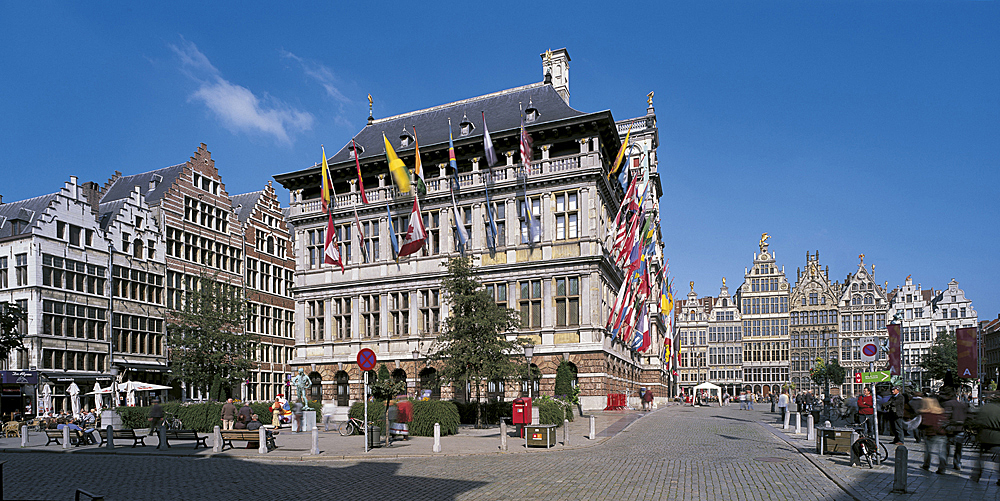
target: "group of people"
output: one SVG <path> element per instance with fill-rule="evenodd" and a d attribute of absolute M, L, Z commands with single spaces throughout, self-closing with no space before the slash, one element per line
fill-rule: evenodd
<path fill-rule="evenodd" d="M 221 410 L 222 430 L 234 430 L 247 429 L 251 430 L 260 428 L 259 416 L 254 414 L 248 403 L 244 402 L 242 406 L 238 409 L 235 405 L 233 399 L 229 397 Z M 253 423 L 254 427 L 250 428 Z"/>

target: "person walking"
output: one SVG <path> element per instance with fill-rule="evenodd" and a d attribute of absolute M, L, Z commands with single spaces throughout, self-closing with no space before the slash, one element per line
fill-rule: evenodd
<path fill-rule="evenodd" d="M 892 425 L 892 431 L 894 438 L 893 445 L 903 445 L 903 440 L 904 428 L 903 419 L 905 412 L 905 397 L 899 386 L 892 387 L 892 395 L 888 402 L 888 415 Z"/>
<path fill-rule="evenodd" d="M 646 389 L 642 396 L 642 401 L 644 411 L 652 411 L 653 393 L 651 389 Z"/>
<path fill-rule="evenodd" d="M 965 423 L 968 413 L 968 404 L 957 397 L 955 389 L 950 387 L 942 389 L 941 393 L 942 397 L 945 401 L 942 405 L 944 410 L 945 422 L 944 426 L 948 439 L 948 449 L 954 444 L 953 465 L 955 470 L 961 471 L 962 448 L 966 437 L 965 432 Z"/>
<path fill-rule="evenodd" d="M 779 410 L 780 414 L 780 418 L 779 422 L 784 424 L 786 413 L 787 415 L 788 401 L 789 399 L 787 389 L 783 389 L 777 400 L 777 406 Z"/>
<path fill-rule="evenodd" d="M 930 470 L 932 454 L 938 456 L 938 463 L 937 474 L 945 474 L 947 451 L 946 433 L 943 427 L 944 421 L 944 411 L 937 398 L 930 396 L 921 399 L 921 420 L 920 429 L 925 439 L 924 461 L 921 469 Z"/>
<path fill-rule="evenodd" d="M 750 411 L 754 410 L 753 405 L 755 397 L 754 393 L 748 392 L 747 399 L 747 410 L 751 410 Z"/>
<path fill-rule="evenodd" d="M 863 395 L 859 396 L 857 401 L 858 409 L 858 413 L 862 421 L 861 422 L 864 428 L 864 433 L 868 436 L 874 438 L 876 431 L 874 427 L 874 401 L 870 389 L 866 386 L 863 390 Z"/>
<path fill-rule="evenodd" d="M 1000 446 L 1000 400 L 1000 394 L 994 392 L 985 398 L 986 402 L 975 417 L 975 422 L 979 430 L 977 438 L 979 442 L 979 452 L 970 477 L 973 482 L 978 482 L 981 477 L 983 469 L 984 456 L 989 455 L 993 448 Z M 1000 487 L 1000 477 L 995 483 Z M 1000 473 L 1000 467 L 997 472 Z"/>
<path fill-rule="evenodd" d="M 739 394 L 739 397 L 740 411 L 747 410 L 747 392 L 743 391 Z"/>
<path fill-rule="evenodd" d="M 222 407 L 221 412 L 221 418 L 223 425 L 223 430 L 232 430 L 235 421 L 235 417 L 237 410 L 233 403 L 233 399 L 230 397 Z"/>
<path fill-rule="evenodd" d="M 153 403 L 148 414 L 148 419 L 150 426 L 147 436 L 151 436 L 155 434 L 157 429 L 163 421 L 164 417 L 164 412 L 161 406 L 158 398 L 154 398 Z"/>
<path fill-rule="evenodd" d="M 237 414 L 237 422 L 244 426 L 241 427 L 245 429 L 247 424 L 251 421 L 253 413 L 248 403 L 244 402 Z"/>

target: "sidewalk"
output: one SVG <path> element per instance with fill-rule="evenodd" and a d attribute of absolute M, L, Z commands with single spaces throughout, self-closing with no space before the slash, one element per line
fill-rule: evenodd
<path fill-rule="evenodd" d="M 524 439 L 518 437 L 514 427 L 508 428 L 507 451 L 500 451 L 500 427 L 495 425 L 485 429 L 476 429 L 469 425 L 461 425 L 457 435 L 441 436 L 441 453 L 432 452 L 434 437 L 412 437 L 405 441 L 394 441 L 390 447 L 378 447 L 364 453 L 364 436 L 343 437 L 333 428 L 325 433 L 320 424 L 319 439 L 320 455 L 311 455 L 311 432 L 294 433 L 288 428 L 282 428 L 276 438 L 277 448 L 266 454 L 259 454 L 257 448 L 244 449 L 245 442 L 234 442 L 238 447 L 218 453 L 213 452 L 213 433 L 198 433 L 208 436 L 208 448 L 200 447 L 195 451 L 193 441 L 174 441 L 166 451 L 157 450 L 158 440 L 155 436 L 146 438 L 146 447 L 131 447 L 131 441 L 118 440 L 113 450 L 93 445 L 63 449 L 61 445 L 45 445 L 47 439 L 44 433 L 29 432 L 28 447 L 20 448 L 20 438 L 0 438 L 0 452 L 7 453 L 31 452 L 81 454 L 104 454 L 191 457 L 220 457 L 293 461 L 378 459 L 412 457 L 527 453 L 545 448 L 525 448 Z M 564 444 L 564 432 L 561 426 L 557 431 L 557 445 L 550 450 L 568 450 L 589 447 L 602 443 L 648 413 L 636 411 L 593 411 L 579 417 L 569 424 L 569 444 Z M 589 440 L 589 415 L 595 416 L 597 436 L 595 440 Z"/>
<path fill-rule="evenodd" d="M 925 442 L 915 443 L 912 438 L 906 438 L 903 446 L 897 446 L 890 444 L 892 437 L 883 435 L 880 439 L 887 449 L 889 457 L 885 462 L 870 469 L 863 460 L 864 466 L 850 466 L 850 455 L 818 455 L 814 441 L 807 441 L 805 421 L 803 419 L 802 434 L 795 434 L 793 414 L 788 430 L 782 430 L 782 424 L 777 422 L 779 415 L 761 411 L 760 424 L 798 450 L 828 477 L 859 501 L 905 500 L 914 501 L 956 499 L 1000 499 L 1000 487 L 996 486 L 997 476 L 997 463 L 985 462 L 982 478 L 975 484 L 969 478 L 978 451 L 963 450 L 962 471 L 953 470 L 949 458 L 947 473 L 943 475 L 936 474 L 937 458 L 932 459 L 932 468 L 929 472 L 921 469 Z M 908 452 L 907 493 L 892 493 L 894 479 L 895 457 L 897 447 L 905 447 Z"/>

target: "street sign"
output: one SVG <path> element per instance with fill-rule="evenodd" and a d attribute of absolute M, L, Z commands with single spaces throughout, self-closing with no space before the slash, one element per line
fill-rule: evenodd
<path fill-rule="evenodd" d="M 863 378 L 862 373 L 855 373 L 855 383 L 860 384 L 863 382 Z"/>
<path fill-rule="evenodd" d="M 862 347 L 861 348 L 861 361 L 868 363 L 875 361 L 879 351 L 879 347 L 875 338 L 865 338 L 861 340 Z"/>
<path fill-rule="evenodd" d="M 886 382 L 890 380 L 891 376 L 890 371 L 878 371 L 874 372 L 868 372 L 862 373 L 862 383 L 869 383 Z"/>
<path fill-rule="evenodd" d="M 361 370 L 366 371 L 374 369 L 377 361 L 376 354 L 370 349 L 367 348 L 360 350 L 357 356 L 357 362 Z"/>

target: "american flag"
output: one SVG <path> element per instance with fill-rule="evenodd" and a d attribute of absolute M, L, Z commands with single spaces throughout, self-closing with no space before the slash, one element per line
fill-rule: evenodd
<path fill-rule="evenodd" d="M 520 153 L 525 172 L 527 175 L 531 162 L 532 140 L 530 136 L 526 131 L 524 127 L 523 117 L 522 116 L 520 127 L 521 132 L 520 145 Z"/>

